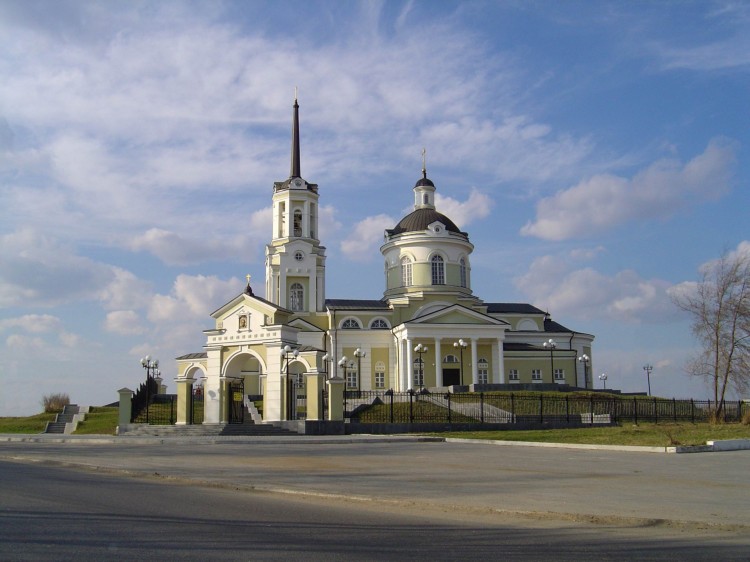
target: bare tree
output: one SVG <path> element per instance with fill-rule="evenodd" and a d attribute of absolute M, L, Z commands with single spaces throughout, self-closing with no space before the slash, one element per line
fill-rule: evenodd
<path fill-rule="evenodd" d="M 702 278 L 697 284 L 685 284 L 682 290 L 673 292 L 672 299 L 676 305 L 690 314 L 692 318 L 692 329 L 700 344 L 698 355 L 688 364 L 689 374 L 706 378 L 712 384 L 714 399 L 717 404 L 716 419 L 721 418 L 726 390 L 731 387 L 740 392 L 746 391 L 750 378 L 750 280 L 750 252 L 743 242 L 736 252 L 723 254 L 718 260 L 708 263 L 701 268 Z"/>

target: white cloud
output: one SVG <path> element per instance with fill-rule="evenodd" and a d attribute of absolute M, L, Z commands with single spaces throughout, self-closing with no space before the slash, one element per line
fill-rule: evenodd
<path fill-rule="evenodd" d="M 134 239 L 130 245 L 131 249 L 138 251 L 144 250 L 150 252 L 166 264 L 171 265 L 187 265 L 235 258 L 234 259 L 244 262 L 254 261 L 257 257 L 257 247 L 259 242 L 245 235 L 241 235 L 231 238 L 212 238 L 207 235 L 202 238 L 186 237 L 163 229 L 153 228 Z M 242 228 L 237 229 L 241 232 L 247 232 Z"/>
<path fill-rule="evenodd" d="M 118 267 L 112 266 L 113 277 L 111 281 L 96 293 L 96 298 L 103 303 L 104 307 L 111 310 L 116 310 L 134 308 L 142 308 L 148 304 L 153 294 L 152 283 L 140 279 L 131 272 Z"/>
<path fill-rule="evenodd" d="M 621 271 L 612 276 L 607 276 L 591 268 L 573 270 L 568 259 L 552 256 L 545 256 L 534 260 L 527 273 L 515 280 L 516 287 L 528 296 L 536 306 L 553 311 L 557 317 L 569 317 L 587 319 L 595 318 L 629 322 L 660 322 L 673 319 L 678 314 L 669 297 L 670 283 L 655 279 L 649 280 L 639 277 L 636 272 L 629 270 Z"/>
<path fill-rule="evenodd" d="M 23 316 L 15 318 L 9 318 L 4 320 L 0 320 L 0 330 L 9 330 L 15 328 L 19 328 L 27 332 L 36 333 L 42 333 L 59 330 L 62 325 L 61 321 L 58 317 L 46 314 L 28 314 Z"/>
<path fill-rule="evenodd" d="M 0 306 L 10 306 L 32 304 L 36 306 L 56 304 L 77 299 L 87 299 L 110 283 L 114 276 L 112 267 L 75 254 L 72 250 L 51 237 L 42 234 L 32 229 L 24 229 L 18 232 L 0 236 Z"/>
<path fill-rule="evenodd" d="M 462 202 L 446 196 L 436 193 L 435 201 L 436 209 L 448 217 L 460 228 L 464 228 L 477 220 L 487 217 L 490 213 L 493 203 L 490 197 L 475 188 L 471 188 L 469 196 L 467 200 Z"/>
<path fill-rule="evenodd" d="M 143 333 L 145 331 L 140 319 L 138 313 L 132 310 L 119 310 L 110 312 L 106 316 L 104 327 L 106 331 L 124 335 L 135 335 Z"/>
<path fill-rule="evenodd" d="M 353 261 L 362 262 L 372 261 L 377 254 L 377 249 L 382 241 L 384 229 L 391 228 L 397 223 L 392 217 L 384 214 L 378 215 L 366 218 L 355 225 L 352 232 L 341 243 L 341 251 L 345 256 Z"/>
<path fill-rule="evenodd" d="M 153 322 L 159 324 L 166 322 L 170 325 L 174 325 L 183 320 L 199 319 L 204 320 L 216 309 L 238 295 L 244 287 L 244 282 L 234 277 L 226 281 L 221 280 L 215 276 L 205 276 L 201 275 L 193 276 L 181 274 L 176 278 L 172 292 L 168 295 L 159 294 L 154 296 L 148 310 L 148 319 Z"/>
<path fill-rule="evenodd" d="M 669 217 L 685 206 L 720 197 L 728 191 L 735 160 L 735 150 L 733 144 L 722 139 L 712 139 L 704 152 L 685 164 L 673 159 L 659 160 L 630 179 L 609 175 L 595 176 L 553 196 L 542 200 L 538 203 L 536 221 L 527 223 L 521 230 L 521 234 L 551 240 L 561 240 L 591 236 L 633 220 Z"/>

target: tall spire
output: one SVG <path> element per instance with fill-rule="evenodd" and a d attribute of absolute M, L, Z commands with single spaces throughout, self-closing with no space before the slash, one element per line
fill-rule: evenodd
<path fill-rule="evenodd" d="M 292 143 L 291 166 L 290 173 L 290 177 L 301 177 L 300 166 L 300 153 L 299 130 L 299 107 L 297 97 L 297 89 L 295 86 L 295 94 L 293 120 Z"/>

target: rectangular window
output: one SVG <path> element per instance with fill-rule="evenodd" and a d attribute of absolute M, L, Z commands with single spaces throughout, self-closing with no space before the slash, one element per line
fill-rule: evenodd
<path fill-rule="evenodd" d="M 478 367 L 478 380 L 479 384 L 488 384 L 488 369 L 486 368 Z"/>
<path fill-rule="evenodd" d="M 347 370 L 347 379 L 346 384 L 348 389 L 357 389 L 357 379 L 358 381 L 357 371 L 353 369 Z"/>
<path fill-rule="evenodd" d="M 532 372 L 532 381 L 535 382 L 541 382 L 542 380 L 542 373 L 541 369 L 533 369 Z"/>
<path fill-rule="evenodd" d="M 554 378 L 555 382 L 564 382 L 565 380 L 565 374 L 564 369 L 555 369 L 554 372 Z"/>
<path fill-rule="evenodd" d="M 377 389 L 381 389 L 385 388 L 385 373 L 383 372 L 376 372 L 375 375 L 375 386 Z"/>
<path fill-rule="evenodd" d="M 509 381 L 514 382 L 518 382 L 519 380 L 519 374 L 517 369 L 510 369 L 509 372 Z"/>

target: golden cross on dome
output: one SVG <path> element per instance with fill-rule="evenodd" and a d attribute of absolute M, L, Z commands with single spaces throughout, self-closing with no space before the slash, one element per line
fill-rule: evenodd
<path fill-rule="evenodd" d="M 249 285 L 250 283 L 251 275 L 249 274 L 246 275 L 247 284 Z"/>

